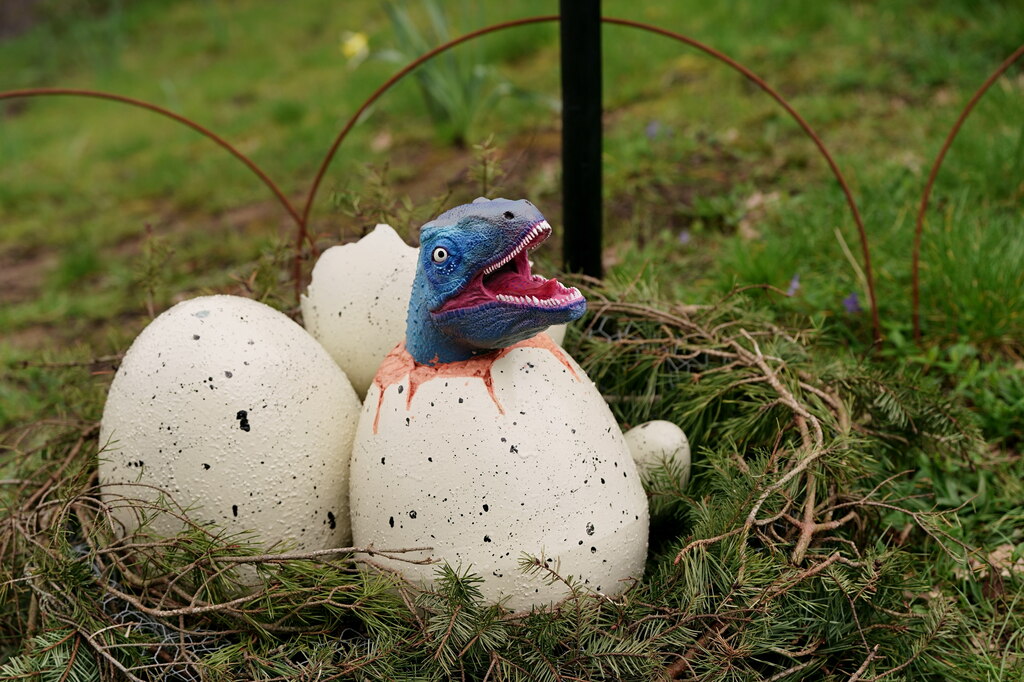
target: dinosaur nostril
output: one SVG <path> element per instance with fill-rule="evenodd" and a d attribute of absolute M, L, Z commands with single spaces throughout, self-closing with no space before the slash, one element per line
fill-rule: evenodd
<path fill-rule="evenodd" d="M 510 211 L 506 211 L 503 215 L 505 218 L 510 220 L 514 218 L 514 214 Z"/>

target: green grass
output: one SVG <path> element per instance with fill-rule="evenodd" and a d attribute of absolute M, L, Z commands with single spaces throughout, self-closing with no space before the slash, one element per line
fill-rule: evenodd
<path fill-rule="evenodd" d="M 1008 546 L 1014 559 L 1023 555 L 1024 273 L 1024 69 L 1015 66 L 983 100 L 956 140 L 935 186 L 922 249 L 922 346 L 910 340 L 910 251 L 918 201 L 932 160 L 963 102 L 1024 35 L 1024 9 L 1017 2 L 814 2 L 644 3 L 604 0 L 604 12 L 684 32 L 741 60 L 785 95 L 823 137 L 853 187 L 870 239 L 885 345 L 874 351 L 856 227 L 826 164 L 786 113 L 740 76 L 690 48 L 624 27 L 605 26 L 605 258 L 614 298 L 659 305 L 716 303 L 733 288 L 769 285 L 792 295 L 755 287 L 720 308 L 752 329 L 807 328 L 793 347 L 776 338 L 787 364 L 835 385 L 859 416 L 863 440 L 842 438 L 819 472 L 851 497 L 908 468 L 890 485 L 914 513 L 961 510 L 927 522 L 977 549 L 975 561 Z M 244 293 L 251 274 L 256 296 L 286 310 L 293 305 L 287 279 L 293 224 L 251 173 L 203 137 L 151 114 L 106 102 L 54 98 L 0 104 L 0 438 L 0 480 L 46 480 L 70 450 L 80 426 L 98 420 L 113 361 L 88 362 L 122 352 L 151 316 L 179 298 L 212 291 Z M 83 2 L 72 20 L 55 15 L 22 36 L 0 42 L 0 87 L 96 87 L 148 100 L 194 118 L 238 144 L 300 204 L 329 141 L 365 97 L 399 66 L 378 56 L 387 50 L 407 51 L 378 3 L 311 0 L 297 9 L 278 2 Z M 845 566 L 778 605 L 784 616 L 735 633 L 739 670 L 771 675 L 794 662 L 768 647 L 793 651 L 808 622 L 835 646 L 809 674 L 847 679 L 866 655 L 848 613 L 873 618 L 892 665 L 924 649 L 905 679 L 941 679 L 954 664 L 965 679 L 1014 680 L 1022 660 L 998 655 L 1019 646 L 1024 609 L 1021 575 L 983 577 L 946 553 L 921 525 L 906 533 L 908 514 L 865 509 L 863 527 L 840 530 L 843 539 L 879 562 L 877 574 Z M 750 562 L 750 590 L 790 570 L 788 546 L 762 552 L 742 543 L 725 543 L 675 566 L 670 558 L 689 539 L 722 533 L 766 471 L 775 438 L 796 439 L 787 417 L 761 389 L 682 382 L 657 347 L 635 357 L 581 336 L 574 345 L 603 391 L 630 398 L 613 404 L 624 424 L 661 415 L 685 424 L 698 446 L 692 496 L 669 503 L 640 599 L 665 600 L 700 619 L 729 609 L 737 561 Z M 304 595 L 328 585 L 352 590 L 364 611 L 312 612 L 311 622 L 359 632 L 344 660 L 362 661 L 361 638 L 372 634 L 395 658 L 378 663 L 437 671 L 461 658 L 480 677 L 492 660 L 479 642 L 463 636 L 456 651 L 413 646 L 463 606 L 490 645 L 521 661 L 553 658 L 584 677 L 601 672 L 567 656 L 566 641 L 589 632 L 591 649 L 615 618 L 653 625 L 630 633 L 638 649 L 622 652 L 628 669 L 647 671 L 698 645 L 707 622 L 682 618 L 661 642 L 659 612 L 581 602 L 577 614 L 506 627 L 473 602 L 471 582 L 450 581 L 446 594 L 421 597 L 431 616 L 422 632 L 388 587 L 301 565 L 276 575 Z M 381 99 L 355 129 L 326 175 L 310 226 L 322 245 L 353 237 L 384 214 L 408 237 L 440 201 L 456 203 L 479 195 L 479 149 L 455 149 L 442 142 L 452 132 L 433 124 L 420 90 L 410 77 Z M 466 141 L 491 143 L 502 155 L 494 194 L 530 197 L 558 227 L 561 217 L 558 136 L 557 26 L 517 28 L 460 48 L 463 57 L 486 64 L 519 96 L 498 97 L 472 114 Z M 325 655 L 323 642 L 258 634 L 232 641 L 205 662 L 232 675 L 244 649 L 261 652 L 244 674 L 278 674 L 303 656 Z M 554 0 L 513 3 L 443 3 L 452 36 L 495 21 L 558 11 Z M 86 609 L 97 585 L 65 540 L 80 529 L 72 517 L 46 527 L 65 562 L 42 563 L 48 577 L 83 590 L 72 607 Z M 0 606 L 13 625 L 3 630 L 0 660 L 21 651 L 29 598 L 21 591 Z M 957 427 L 981 437 L 971 445 L 920 441 L 942 404 Z M 368 35 L 371 58 L 351 66 L 339 48 L 346 30 Z M 35 643 L 63 671 L 71 650 L 50 632 Z M 915 613 L 911 624 L 887 620 L 866 597 L 846 601 L 847 594 L 878 594 L 878 605 Z M 707 674 L 727 674 L 718 644 L 702 649 Z M 19 487 L 3 483 L 0 498 L 8 511 L 24 500 Z M 903 405 L 863 377 L 878 375 L 902 390 Z M 619 321 L 618 331 L 656 336 L 663 328 Z M 537 253 L 543 269 L 557 269 L 557 247 Z M 78 495 L 82 481 L 62 479 L 58 495 Z M 68 470 L 89 476 L 91 464 L 80 456 Z M 426 23 L 426 10 L 410 2 L 411 19 Z M 846 309 L 852 293 L 863 310 Z M 736 453 L 751 469 L 736 469 Z"/>
<path fill-rule="evenodd" d="M 727 266 L 691 278 L 700 283 L 768 283 L 782 287 L 799 271 L 810 307 L 830 315 L 856 285 L 831 227 L 839 226 L 859 259 L 859 247 L 823 162 L 784 112 L 728 69 L 685 47 L 623 27 L 607 26 L 605 102 L 612 113 L 606 142 L 609 230 L 613 243 L 670 230 L 688 229 L 701 249 L 719 252 Z M 688 33 L 739 57 L 784 92 L 822 133 L 855 184 L 874 248 L 882 313 L 893 320 L 907 316 L 910 217 L 931 154 L 970 89 L 1010 48 L 1024 17 L 1012 4 L 991 3 L 975 13 L 954 2 L 928 10 L 907 2 L 882 10 L 859 4 L 847 7 L 794 2 L 767 11 L 754 4 L 701 10 L 608 3 L 605 14 L 636 18 Z M 3 87 L 46 85 L 104 88 L 154 101 L 198 119 L 228 137 L 278 179 L 290 197 L 300 198 L 323 148 L 354 105 L 396 67 L 373 57 L 350 70 L 338 47 L 343 30 L 365 30 L 375 53 L 395 45 L 387 16 L 371 6 L 355 6 L 342 15 L 328 2 L 298 16 L 284 7 L 251 1 L 233 9 L 230 16 L 208 4 L 135 4 L 92 19 L 42 25 L 26 36 L 0 45 L 0 57 L 9 67 Z M 71 284 L 82 266 L 103 270 L 81 260 L 90 248 L 100 255 L 122 241 L 136 239 L 147 222 L 162 230 L 185 221 L 197 232 L 210 232 L 217 214 L 267 197 L 249 172 L 205 140 L 164 120 L 110 103 L 33 100 L 0 129 L 0 208 L 5 219 L 0 244 L 19 252 L 58 251 L 61 271 L 46 278 Z M 1020 81 L 1011 77 L 997 87 L 958 140 L 936 191 L 936 205 L 954 192 L 975 209 L 955 226 L 951 239 L 971 239 L 993 220 L 1016 225 L 1022 148 Z M 423 157 L 400 154 L 401 146 L 434 139 L 423 102 L 412 81 L 398 85 L 355 132 L 327 177 L 327 185 L 358 190 L 362 165 L 388 163 L 398 177 Z M 547 67 L 557 56 L 554 26 L 538 26 L 492 36 L 460 49 L 497 66 L 515 87 L 551 98 L 557 94 L 557 74 Z M 478 116 L 472 136 L 493 131 L 511 156 L 539 130 L 552 129 L 557 115 L 543 103 L 504 98 Z M 748 244 L 731 239 L 750 195 L 782 195 L 757 230 L 763 237 Z M 508 10 L 454 12 L 453 33 L 500 19 L 552 11 L 552 3 L 530 2 Z M 536 178 L 538 170 L 527 165 L 508 183 L 510 192 L 541 188 L 539 199 L 558 217 L 556 187 Z M 959 283 L 942 280 L 947 270 L 926 252 L 927 285 L 944 292 Z M 367 146 L 377 132 L 390 132 L 396 146 L 376 153 Z M 420 199 L 442 193 L 448 177 L 414 189 Z M 320 197 L 317 227 L 328 232 L 338 229 Z M 969 334 L 994 341 L 1005 337 L 1005 322 Z M 282 214 L 269 206 L 259 231 L 272 233 Z M 1008 277 L 980 278 L 983 292 L 1002 291 Z M 999 249 L 1003 274 L 1014 269 L 1016 253 Z M 251 261 L 265 241 L 240 251 L 236 264 Z M 655 120 L 662 134 L 648 141 L 642 132 Z M 26 309 L 17 324 L 32 324 L 33 314 Z M 76 125 L 63 133 L 72 106 Z M 942 308 L 926 317 L 949 320 Z M 981 311 L 963 325 L 989 318 Z M 904 20 L 917 28 L 906 36 Z"/>

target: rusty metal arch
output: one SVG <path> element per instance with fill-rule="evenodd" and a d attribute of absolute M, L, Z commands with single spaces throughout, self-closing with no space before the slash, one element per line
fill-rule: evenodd
<path fill-rule="evenodd" d="M 855 200 L 844 176 L 822 140 L 810 125 L 792 106 L 786 99 L 753 71 L 727 55 L 690 37 L 657 26 L 620 18 L 602 17 L 603 23 L 628 27 L 657 34 L 683 43 L 701 51 L 735 70 L 754 83 L 780 105 L 812 140 L 838 182 L 857 227 L 860 241 L 871 309 L 874 340 L 876 344 L 882 341 L 880 322 L 867 232 Z M 410 62 L 375 90 L 348 120 L 333 141 L 320 166 L 308 193 L 297 232 L 295 245 L 296 257 L 293 275 L 297 288 L 301 286 L 301 249 L 308 240 L 308 218 L 320 184 L 338 149 L 358 120 L 374 102 L 400 80 L 425 62 L 458 45 L 481 36 L 510 28 L 559 20 L 559 15 L 543 15 L 494 24 L 465 34 L 436 47 Z"/>
<path fill-rule="evenodd" d="M 1007 69 L 1024 55 L 1024 45 L 1021 45 L 993 71 L 968 101 L 950 130 L 933 163 L 923 191 L 916 219 L 912 253 L 912 322 L 914 338 L 920 343 L 921 333 L 919 308 L 920 298 L 920 249 L 926 215 L 932 190 L 947 153 L 965 121 L 980 100 L 990 88 Z"/>
<path fill-rule="evenodd" d="M 278 186 L 256 163 L 216 133 L 186 117 L 152 103 L 112 93 L 92 90 L 56 88 L 36 88 L 0 92 L 0 100 L 49 96 L 68 96 L 92 98 L 117 102 L 153 112 L 190 128 L 211 140 L 231 154 L 253 172 L 274 195 L 293 220 L 299 223 L 301 219 L 297 211 Z"/>
<path fill-rule="evenodd" d="M 213 141 L 249 168 L 274 195 L 296 225 L 295 254 L 293 276 L 297 296 L 302 284 L 302 248 L 309 241 L 308 222 L 314 200 L 323 178 L 338 149 L 358 120 L 372 104 L 402 78 L 430 59 L 460 44 L 487 34 L 510 28 L 559 20 L 559 15 L 543 15 L 494 24 L 463 35 L 436 47 L 412 61 L 377 88 L 358 108 L 335 137 L 321 163 L 310 187 L 300 214 L 272 179 L 253 161 L 217 134 L 184 116 L 150 103 L 118 94 L 89 90 L 49 88 L 28 89 L 0 92 L 0 100 L 44 96 L 80 96 L 114 101 L 150 111 L 185 125 Z M 604 23 L 628 27 L 664 36 L 695 48 L 739 72 L 774 99 L 812 140 L 838 182 L 858 229 L 868 287 L 875 341 L 881 341 L 879 315 L 868 238 L 858 207 L 844 176 L 821 139 L 806 120 L 770 85 L 748 68 L 725 54 L 690 37 L 656 26 L 621 18 L 602 17 Z"/>

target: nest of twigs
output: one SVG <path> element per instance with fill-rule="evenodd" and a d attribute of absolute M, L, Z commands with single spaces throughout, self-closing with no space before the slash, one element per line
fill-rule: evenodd
<path fill-rule="evenodd" d="M 674 421 L 686 430 L 695 449 L 695 476 L 684 491 L 674 471 L 656 471 L 647 482 L 652 505 L 651 549 L 646 574 L 619 598 L 608 599 L 524 556 L 522 568 L 567 584 L 570 596 L 550 611 L 514 614 L 480 601 L 476 575 L 444 566 L 435 591 L 423 592 L 349 547 L 289 555 L 193 522 L 170 501 L 153 503 L 99 496 L 95 484 L 97 391 L 83 391 L 74 421 L 43 422 L 7 435 L 3 517 L 0 521 L 4 617 L 0 630 L 8 657 L 0 674 L 57 680 L 400 679 L 943 679 L 957 669 L 961 678 L 1005 643 L 976 637 L 931 562 L 963 561 L 972 550 L 947 530 L 957 510 L 939 510 L 913 471 L 918 457 L 966 455 L 976 442 L 967 414 L 935 393 L 920 377 L 889 374 L 815 337 L 745 312 L 741 295 L 700 307 L 662 304 L 655 293 L 636 283 L 613 291 L 587 282 L 590 313 L 572 332 L 567 346 L 602 390 L 624 427 L 657 417 Z M 177 515 L 183 530 L 170 539 L 148 535 L 145 521 L 158 514 Z M 143 522 L 141 532 L 126 535 L 112 512 L 130 504 Z M 52 366 L 71 382 L 97 382 L 86 370 Z"/>

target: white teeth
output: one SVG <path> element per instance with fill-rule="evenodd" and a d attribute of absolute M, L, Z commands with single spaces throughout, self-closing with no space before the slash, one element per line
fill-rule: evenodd
<path fill-rule="evenodd" d="M 543 220 L 532 228 L 528 234 L 523 240 L 511 253 L 501 260 L 487 267 L 483 271 L 484 274 L 489 274 L 506 264 L 516 256 L 541 233 L 550 232 L 551 228 L 547 221 Z"/>
<path fill-rule="evenodd" d="M 500 302 L 522 305 L 531 305 L 539 307 L 556 307 L 573 302 L 582 298 L 581 293 L 575 287 L 567 289 L 563 288 L 567 295 L 546 299 L 540 299 L 535 296 L 515 296 L 503 294 L 496 294 L 495 299 Z"/>

